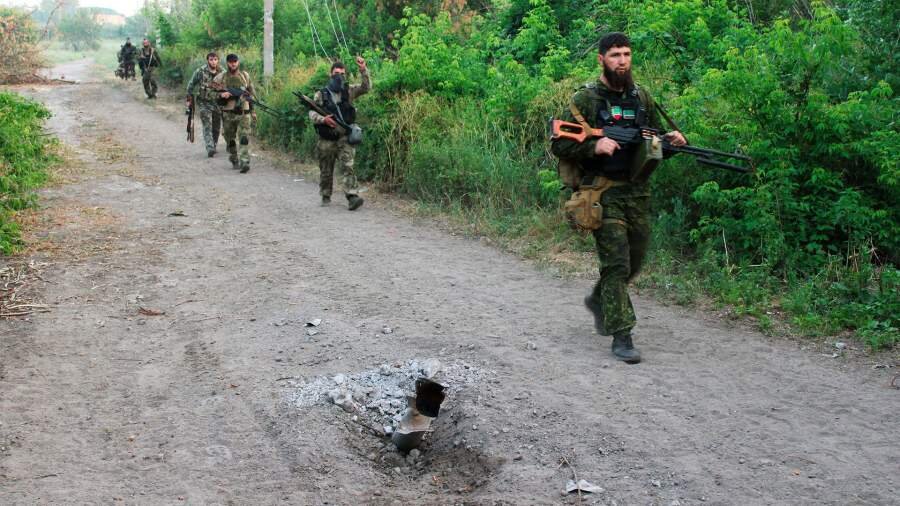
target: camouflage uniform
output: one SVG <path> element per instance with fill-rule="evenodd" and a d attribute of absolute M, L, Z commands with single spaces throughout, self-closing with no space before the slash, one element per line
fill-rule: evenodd
<path fill-rule="evenodd" d="M 137 53 L 137 48 L 129 42 L 127 42 L 122 45 L 117 55 L 119 64 L 122 70 L 123 76 L 127 78 L 129 73 L 134 74 L 134 63 L 135 53 Z M 130 76 L 134 81 L 134 75 Z"/>
<path fill-rule="evenodd" d="M 249 138 L 251 127 L 251 104 L 245 100 L 240 100 L 238 96 L 227 99 L 222 107 L 223 135 L 226 142 L 230 160 L 234 168 L 238 168 L 245 173 L 250 168 Z M 254 95 L 255 93 L 249 74 L 241 69 L 234 73 L 226 70 L 214 77 L 213 82 L 226 88 L 238 88 Z"/>
<path fill-rule="evenodd" d="M 154 76 L 154 72 L 157 67 L 161 66 L 161 61 L 156 50 L 151 47 L 142 47 L 138 55 L 142 76 L 142 81 L 147 98 L 155 98 L 158 87 Z"/>
<path fill-rule="evenodd" d="M 218 93 L 210 87 L 211 82 L 222 70 L 211 71 L 207 63 L 195 71 L 187 86 L 187 94 L 194 97 L 202 124 L 204 141 L 208 153 L 215 153 L 222 122 L 222 112 L 218 104 Z M 196 92 L 199 86 L 199 93 Z"/>
<path fill-rule="evenodd" d="M 602 314 L 602 325 L 598 325 L 608 335 L 630 331 L 636 325 L 636 317 L 627 289 L 629 281 L 634 278 L 641 268 L 648 248 L 650 236 L 650 190 L 648 181 L 630 182 L 627 168 L 635 153 L 620 149 L 612 157 L 594 154 L 597 139 L 590 139 L 581 144 L 569 139 L 560 139 L 553 142 L 552 149 L 556 156 L 578 160 L 587 175 L 601 175 L 621 183 L 604 192 L 601 200 L 604 222 L 601 228 L 593 232 L 598 252 L 600 277 L 589 297 Z M 660 129 L 661 123 L 653 100 L 643 89 L 637 88 L 623 92 L 611 91 L 599 80 L 578 90 L 571 100 L 592 128 L 603 127 L 600 110 L 614 113 L 629 126 L 647 126 Z M 570 110 L 562 119 L 577 122 Z"/>
<path fill-rule="evenodd" d="M 332 140 L 324 138 L 320 135 L 316 147 L 316 152 L 320 169 L 320 196 L 325 197 L 331 197 L 333 189 L 334 172 L 336 167 L 342 175 L 342 185 L 345 194 L 349 196 L 358 194 L 358 183 L 354 168 L 356 146 L 347 143 L 347 133 L 335 133 L 336 139 Z M 349 98 L 347 105 L 351 107 L 353 100 L 369 91 L 371 86 L 368 70 L 361 70 L 361 84 L 346 86 L 343 94 Z M 327 110 L 323 93 L 330 93 L 332 103 L 340 107 L 343 95 L 324 88 L 314 94 L 314 101 Z M 324 125 L 324 116 L 311 110 L 308 115 L 313 123 L 320 126 Z"/>

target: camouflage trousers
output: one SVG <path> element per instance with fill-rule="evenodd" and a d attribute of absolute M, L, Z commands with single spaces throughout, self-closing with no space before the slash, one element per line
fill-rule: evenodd
<path fill-rule="evenodd" d="M 636 318 L 633 306 L 628 293 L 628 284 L 640 271 L 648 249 L 650 237 L 650 212 L 648 195 L 634 194 L 627 187 L 613 188 L 606 192 L 601 200 L 603 207 L 603 226 L 593 232 L 595 238 L 598 255 L 600 276 L 590 296 L 601 306 L 606 331 L 610 334 L 631 330 L 636 325 Z"/>
<path fill-rule="evenodd" d="M 149 97 L 155 97 L 157 92 L 158 87 L 154 75 L 154 69 L 153 67 L 142 70 L 142 81 L 145 93 Z"/>
<path fill-rule="evenodd" d="M 229 155 L 229 159 L 233 164 L 237 164 L 240 168 L 249 167 L 250 158 L 249 153 L 249 137 L 251 126 L 251 114 L 235 114 L 222 111 L 223 135 Z"/>
<path fill-rule="evenodd" d="M 342 184 L 345 195 L 358 194 L 358 184 L 354 168 L 356 146 L 348 144 L 346 136 L 334 141 L 319 138 L 316 147 L 316 152 L 320 169 L 320 195 L 331 197 L 333 189 L 334 174 L 336 167 L 342 176 Z"/>
<path fill-rule="evenodd" d="M 207 151 L 215 151 L 218 141 L 221 129 L 222 119 L 222 113 L 220 107 L 214 102 L 201 100 L 197 102 L 199 114 L 201 120 L 205 145 Z"/>

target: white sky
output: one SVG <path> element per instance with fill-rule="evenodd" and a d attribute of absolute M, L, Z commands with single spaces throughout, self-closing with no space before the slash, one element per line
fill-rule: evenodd
<path fill-rule="evenodd" d="M 104 7 L 111 8 L 122 14 L 129 16 L 133 15 L 143 6 L 143 0 L 79 0 L 79 6 L 84 7 Z M 40 5 L 40 0 L 0 0 L 0 5 L 5 6 L 18 6 L 35 7 Z"/>

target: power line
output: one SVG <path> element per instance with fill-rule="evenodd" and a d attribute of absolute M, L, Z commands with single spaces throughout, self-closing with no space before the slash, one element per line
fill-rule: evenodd
<path fill-rule="evenodd" d="M 341 48 L 341 40 L 337 33 L 336 27 L 331 15 L 331 11 L 328 5 L 327 0 L 324 0 L 325 9 L 335 37 L 335 40 L 340 49 L 345 49 L 349 54 L 349 49 L 345 44 Z M 337 15 L 337 12 L 334 13 Z"/>
<path fill-rule="evenodd" d="M 341 20 L 338 9 L 336 4 L 336 0 L 332 0 L 334 5 L 335 13 L 336 18 L 337 16 L 338 24 L 345 47 L 347 50 L 350 54 L 349 45 L 348 47 L 346 36 L 345 36 Z"/>
<path fill-rule="evenodd" d="M 320 47 L 323 53 L 326 58 L 331 59 L 331 58 L 326 49 L 325 49 L 314 23 L 306 0 L 303 0 L 303 2 L 308 18 L 312 34 L 314 39 L 313 44 L 314 52 L 315 50 L 315 41 L 317 40 Z"/>

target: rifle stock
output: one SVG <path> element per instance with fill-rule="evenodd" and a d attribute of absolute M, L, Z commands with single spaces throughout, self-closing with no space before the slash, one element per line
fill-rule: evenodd
<path fill-rule="evenodd" d="M 219 92 L 227 92 L 231 94 L 233 98 L 238 99 L 238 105 L 242 101 L 246 101 L 251 104 L 251 107 L 257 107 L 264 112 L 277 117 L 281 117 L 282 113 L 256 99 L 249 91 L 238 88 L 228 88 L 219 83 L 211 82 L 209 87 Z"/>
<path fill-rule="evenodd" d="M 195 102 L 193 96 L 191 96 L 189 104 L 187 110 L 186 109 L 187 123 L 186 129 L 187 135 L 187 140 L 193 144 L 195 140 L 194 115 L 195 117 Z"/>
<path fill-rule="evenodd" d="M 642 143 L 645 139 L 660 138 L 662 142 L 662 152 L 666 156 L 682 153 L 696 157 L 698 162 L 707 165 L 743 173 L 751 172 L 753 168 L 752 158 L 741 153 L 731 153 L 688 145 L 682 146 L 674 146 L 660 134 L 659 130 L 648 128 L 635 128 L 611 126 L 586 130 L 582 125 L 551 118 L 550 123 L 550 141 L 568 139 L 580 144 L 591 138 L 607 137 L 624 146 Z M 715 158 L 735 159 L 748 162 L 749 168 L 729 163 Z"/>

